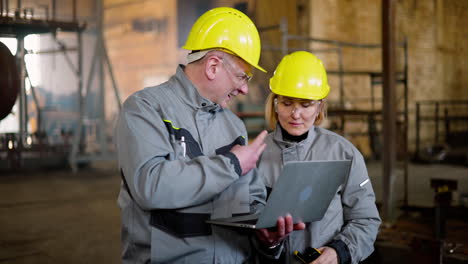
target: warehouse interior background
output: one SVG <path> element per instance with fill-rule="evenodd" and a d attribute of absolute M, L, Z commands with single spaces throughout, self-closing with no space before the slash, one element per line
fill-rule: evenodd
<path fill-rule="evenodd" d="M 365 263 L 468 263 L 468 1 L 463 0 L 134 0 L 0 0 L 0 263 L 120 263 L 120 216 L 116 201 L 120 185 L 120 177 L 113 142 L 113 130 L 121 103 L 133 92 L 165 82 L 174 72 L 178 64 L 185 64 L 186 51 L 181 48 L 195 19 L 212 7 L 229 6 L 245 12 L 258 26 L 262 43 L 261 64 L 269 73 L 256 71 L 247 96 L 239 97 L 230 107 L 245 123 L 251 138 L 266 127 L 263 118 L 264 101 L 269 92 L 268 81 L 283 55 L 296 50 L 309 50 L 322 60 L 328 73 L 331 91 L 328 101 L 328 117 L 323 126 L 342 135 L 355 144 L 365 157 L 383 221 L 376 244 L 376 251 Z"/>

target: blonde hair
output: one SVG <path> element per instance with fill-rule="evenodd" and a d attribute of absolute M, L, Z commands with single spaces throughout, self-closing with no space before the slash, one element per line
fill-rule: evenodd
<path fill-rule="evenodd" d="M 271 92 L 267 98 L 265 106 L 265 119 L 267 123 L 267 125 L 270 129 L 274 130 L 278 121 L 278 115 L 276 110 L 275 101 L 276 97 L 277 99 L 279 95 L 272 93 Z M 326 101 L 322 99 L 322 102 L 320 106 L 320 111 L 317 116 L 314 122 L 314 125 L 320 125 L 326 117 Z"/>

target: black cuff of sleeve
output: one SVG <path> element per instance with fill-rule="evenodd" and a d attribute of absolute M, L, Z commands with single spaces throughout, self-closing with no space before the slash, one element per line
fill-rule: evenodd
<path fill-rule="evenodd" d="M 281 242 L 276 245 L 269 247 L 259 243 L 260 245 L 259 247 L 263 255 L 271 259 L 277 259 L 280 255 L 280 254 L 283 249 L 283 242 Z"/>
<path fill-rule="evenodd" d="M 347 264 L 351 263 L 351 257 L 348 246 L 342 241 L 340 240 L 333 240 L 333 241 L 327 244 L 326 246 L 333 248 L 337 252 L 339 263 L 340 264 Z"/>
<path fill-rule="evenodd" d="M 229 158 L 231 162 L 234 166 L 236 172 L 240 177 L 242 174 L 242 167 L 241 169 L 240 163 L 237 157 L 231 152 L 227 152 L 223 154 L 221 154 Z"/>
<path fill-rule="evenodd" d="M 262 242 L 259 241 L 257 237 L 252 235 L 253 236 L 249 236 L 249 239 L 252 244 L 253 247 L 256 251 L 257 256 L 255 257 L 258 261 L 254 263 L 280 263 L 276 261 L 281 257 L 283 252 L 284 252 L 284 245 L 283 247 L 284 242 L 279 243 L 279 244 L 272 247 L 265 246 Z"/>

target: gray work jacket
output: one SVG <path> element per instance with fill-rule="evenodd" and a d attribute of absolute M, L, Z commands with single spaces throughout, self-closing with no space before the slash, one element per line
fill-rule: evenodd
<path fill-rule="evenodd" d="M 306 247 L 322 247 L 334 240 L 340 240 L 344 242 L 349 250 L 352 263 L 357 263 L 370 255 L 374 251 L 373 247 L 381 220 L 375 204 L 375 195 L 369 179 L 364 159 L 358 150 L 347 140 L 333 132 L 314 126 L 310 129 L 307 138 L 299 142 L 284 142 L 281 129 L 278 125 L 276 130 L 268 135 L 266 139 L 267 147 L 259 161 L 259 169 L 264 177 L 265 186 L 272 188 L 276 181 L 284 164 L 290 161 L 323 160 L 351 160 L 352 163 L 348 179 L 337 191 L 322 220 L 305 225 L 306 229 L 302 231 L 294 231 L 285 243 L 287 252 L 286 258 L 288 263 L 302 263 L 293 257 L 293 250 L 303 252 Z M 366 184 L 360 186 L 361 182 Z"/>
<path fill-rule="evenodd" d="M 121 209 L 122 223 L 123 263 L 161 263 L 242 263 L 247 262 L 252 253 L 247 235 L 238 230 L 209 225 L 204 222 L 210 218 L 229 217 L 235 214 L 248 213 L 255 209 L 255 204 L 264 204 L 266 193 L 261 177 L 254 170 L 241 177 L 241 169 L 237 159 L 229 150 L 236 144 L 245 144 L 247 135 L 245 127 L 241 120 L 230 111 L 202 97 L 183 71 L 183 66 L 179 66 L 176 73 L 168 82 L 136 92 L 125 101 L 116 128 L 116 142 L 119 164 L 123 177 L 118 202 Z"/>

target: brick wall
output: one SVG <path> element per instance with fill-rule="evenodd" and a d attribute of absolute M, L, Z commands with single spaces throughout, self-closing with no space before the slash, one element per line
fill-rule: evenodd
<path fill-rule="evenodd" d="M 468 80 L 467 53 L 468 36 L 466 26 L 468 22 L 468 1 L 396 1 L 395 26 L 397 42 L 402 42 L 406 37 L 408 41 L 408 79 L 409 113 L 410 121 L 409 128 L 410 150 L 414 148 L 415 124 L 414 126 L 415 102 L 421 100 L 468 99 Z M 339 0 L 317 1 L 311 0 L 310 27 L 310 35 L 314 37 L 359 43 L 381 43 L 381 1 L 365 0 L 351 1 Z M 381 71 L 381 49 L 370 50 L 347 48 L 343 50 L 344 69 L 351 71 Z M 369 76 L 349 76 L 344 78 L 344 90 L 346 105 L 351 108 L 369 109 L 369 102 L 362 98 L 370 95 Z M 318 54 L 323 59 L 327 69 L 336 69 L 337 65 L 336 55 Z M 339 96 L 337 92 L 340 82 L 336 76 L 331 76 L 330 80 L 333 90 L 330 99 L 337 100 Z M 401 71 L 403 67 L 403 59 L 402 48 L 397 48 L 397 71 Z M 397 85 L 397 100 L 400 104 L 398 109 L 403 109 L 403 85 Z M 433 131 L 429 126 L 426 131 L 422 131 L 424 138 L 429 138 Z M 376 86 L 374 92 L 381 102 L 381 86 Z M 317 45 L 312 47 L 317 48 L 322 46 Z"/>
<path fill-rule="evenodd" d="M 468 1 L 396 1 L 396 39 L 399 43 L 408 38 L 408 48 L 409 125 L 410 149 L 414 148 L 414 118 L 415 104 L 416 100 L 468 99 L 467 33 L 468 9 Z M 177 30 L 177 0 L 156 0 L 136 1 L 108 0 L 104 2 L 105 14 L 104 21 L 106 39 L 109 53 L 123 98 L 145 86 L 158 84 L 172 75 L 178 63 L 184 63 L 186 52 L 178 47 Z M 248 15 L 261 27 L 279 24 L 282 17 L 288 18 L 288 33 L 323 39 L 327 39 L 364 44 L 381 44 L 381 1 L 369 0 L 328 0 L 324 1 L 308 0 L 283 1 L 279 0 L 236 1 L 221 0 L 212 2 L 214 6 L 229 5 L 244 2 L 248 2 Z M 244 104 L 261 106 L 268 92 L 268 81 L 282 56 L 281 52 L 264 49 L 259 63 L 270 72 L 266 74 L 256 71 L 249 95 L 238 100 Z M 346 75 L 343 79 L 343 99 L 347 108 L 366 110 L 371 109 L 370 97 L 372 92 L 369 75 Z M 343 67 L 344 71 L 381 72 L 381 48 L 365 49 L 344 47 L 342 51 Z M 262 45 L 281 47 L 281 35 L 278 30 L 261 32 Z M 338 55 L 332 52 L 315 52 L 323 61 L 328 71 L 338 70 Z M 341 101 L 340 80 L 337 75 L 330 74 L 331 93 L 329 98 L 332 103 Z M 318 50 L 329 49 L 331 45 L 315 44 L 305 44 L 298 41 L 290 41 L 287 46 L 299 48 L 303 47 Z M 373 86 L 376 101 L 374 107 L 381 108 L 381 85 Z M 397 48 L 397 71 L 403 71 L 403 49 Z M 403 85 L 397 85 L 398 109 L 402 109 Z M 356 129 L 353 125 L 349 129 Z M 429 128 L 427 134 L 432 133 Z"/>

